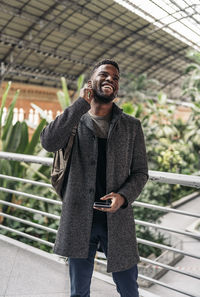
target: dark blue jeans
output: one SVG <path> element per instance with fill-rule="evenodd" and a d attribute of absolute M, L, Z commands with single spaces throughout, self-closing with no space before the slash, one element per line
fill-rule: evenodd
<path fill-rule="evenodd" d="M 71 287 L 71 297 L 90 297 L 90 287 L 91 281 L 94 265 L 94 259 L 97 249 L 99 243 L 105 254 L 107 256 L 107 224 L 95 223 L 93 222 L 91 234 L 89 250 L 89 254 L 87 259 L 79 258 L 69 258 L 69 267 Z M 132 268 L 124 271 L 116 272 L 112 273 L 113 279 L 116 285 L 118 291 L 121 297 L 139 297 L 137 279 L 138 273 L 136 264 Z"/>

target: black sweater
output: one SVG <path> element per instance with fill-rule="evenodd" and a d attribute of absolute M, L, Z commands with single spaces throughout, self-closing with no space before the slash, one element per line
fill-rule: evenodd
<path fill-rule="evenodd" d="M 106 195 L 106 149 L 107 139 L 105 138 L 98 138 L 98 156 L 97 165 L 96 180 L 96 184 L 95 201 L 101 201 L 100 198 Z M 101 222 L 102 224 L 106 224 L 107 222 L 107 218 L 106 213 L 99 210 L 95 210 L 94 208 L 93 222 Z"/>

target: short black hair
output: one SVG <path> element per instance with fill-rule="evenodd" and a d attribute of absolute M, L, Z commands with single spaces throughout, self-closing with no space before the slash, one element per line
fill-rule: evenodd
<path fill-rule="evenodd" d="M 103 60 L 98 62 L 94 65 L 92 70 L 91 73 L 91 77 L 92 75 L 95 71 L 96 69 L 102 65 L 110 64 L 114 66 L 118 71 L 120 74 L 120 70 L 118 64 L 118 63 L 113 60 L 109 59 L 105 59 Z"/>

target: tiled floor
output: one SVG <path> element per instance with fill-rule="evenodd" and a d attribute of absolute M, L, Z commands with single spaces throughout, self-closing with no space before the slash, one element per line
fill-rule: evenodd
<path fill-rule="evenodd" d="M 59 261 L 55 255 L 49 255 L 49 254 L 16 241 L 1 235 L 0 238 L 0 297 L 4 296 L 5 297 L 70 297 L 69 288 L 68 267 L 61 261 Z M 118 295 L 113 285 L 93 277 L 91 290 L 92 292 L 91 296 L 100 297 L 106 296 L 117 297 Z"/>
<path fill-rule="evenodd" d="M 0 297 L 69 297 L 69 284 L 68 267 L 61 258 L 53 254 L 50 254 L 0 234 Z M 94 271 L 91 288 L 91 297 L 119 297 L 111 277 Z M 140 297 L 158 297 L 158 296 L 140 289 Z"/>

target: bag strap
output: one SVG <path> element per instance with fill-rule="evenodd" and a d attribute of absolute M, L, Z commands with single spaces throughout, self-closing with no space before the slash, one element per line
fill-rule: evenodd
<path fill-rule="evenodd" d="M 77 124 L 74 128 L 73 126 L 72 132 L 69 139 L 67 146 L 64 152 L 64 159 L 65 161 L 68 157 L 69 158 L 70 153 L 73 145 L 75 134 L 76 136 L 76 133 L 78 126 Z"/>

